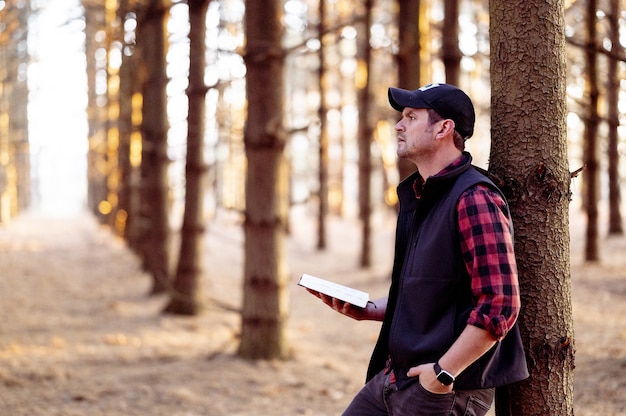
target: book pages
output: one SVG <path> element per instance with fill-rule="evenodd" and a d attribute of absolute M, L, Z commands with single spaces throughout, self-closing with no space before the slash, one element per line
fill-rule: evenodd
<path fill-rule="evenodd" d="M 366 306 L 369 300 L 369 294 L 365 292 L 310 275 L 306 274 L 303 274 L 298 283 L 299 285 L 349 303 L 356 306 L 363 308 Z"/>

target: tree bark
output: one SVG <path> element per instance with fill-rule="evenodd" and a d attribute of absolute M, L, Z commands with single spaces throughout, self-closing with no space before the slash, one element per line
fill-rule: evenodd
<path fill-rule="evenodd" d="M 139 15 L 137 33 L 137 39 L 142 58 L 142 71 L 145 77 L 142 84 L 142 95 L 143 99 L 141 132 L 142 137 L 141 190 L 140 212 L 141 230 L 140 250 L 144 268 L 152 275 L 152 284 L 151 293 L 162 293 L 169 287 L 169 252 L 170 236 L 168 206 L 168 185 L 167 170 L 169 162 L 167 152 L 167 132 L 168 128 L 166 104 L 166 87 L 168 81 L 166 71 L 166 27 L 169 5 L 165 0 L 154 0 Z"/>
<path fill-rule="evenodd" d="M 82 1 L 85 12 L 85 41 L 87 86 L 87 114 L 89 147 L 87 157 L 87 201 L 88 209 L 95 215 L 102 219 L 98 210 L 99 202 L 106 198 L 106 182 L 101 168 L 106 162 L 104 158 L 105 151 L 104 130 L 104 121 L 105 117 L 96 90 L 96 68 L 95 54 L 98 47 L 103 47 L 96 42 L 96 35 L 104 26 L 104 7 L 91 4 L 91 2 Z"/>
<path fill-rule="evenodd" d="M 445 69 L 446 82 L 450 84 L 458 86 L 460 81 L 461 62 L 462 56 L 459 46 L 459 0 L 445 0 L 444 5 L 444 18 L 442 34 L 442 43 L 441 54 Z"/>
<path fill-rule="evenodd" d="M 615 56 L 608 56 L 607 104 L 608 110 L 608 147 L 607 151 L 608 159 L 609 205 L 609 214 L 608 235 L 623 235 L 624 233 L 620 208 L 621 202 L 620 184 L 619 163 L 619 137 L 618 130 L 620 122 L 619 119 L 619 94 L 620 90 L 619 61 Z M 608 15 L 610 27 L 609 32 L 611 43 L 611 52 L 615 53 L 622 54 L 624 50 L 620 43 L 620 36 L 619 19 L 620 9 L 618 0 L 610 0 L 610 8 Z"/>
<path fill-rule="evenodd" d="M 319 173 L 318 208 L 317 246 L 318 250 L 322 250 L 327 247 L 326 230 L 326 222 L 329 210 L 328 170 L 329 156 L 328 151 L 329 141 L 329 137 L 327 129 L 327 124 L 328 107 L 326 101 L 326 73 L 325 44 L 323 40 L 325 34 L 326 18 L 326 0 L 319 0 L 319 16 L 318 35 L 320 39 L 319 61 L 318 76 L 319 80 L 320 102 L 318 113 L 320 125 L 319 152 L 319 160 L 318 165 Z"/>
<path fill-rule="evenodd" d="M 597 21 L 596 15 L 597 7 L 597 0 L 587 0 L 586 26 L 587 40 L 585 51 L 585 95 L 588 99 L 587 115 L 584 119 L 585 130 L 583 140 L 584 145 L 583 157 L 585 168 L 583 175 L 585 182 L 584 190 L 585 206 L 587 221 L 585 239 L 585 261 L 599 261 L 598 230 L 599 172 L 598 141 L 599 112 L 598 107 L 599 89 L 598 84 L 596 39 L 597 31 L 596 27 Z"/>
<path fill-rule="evenodd" d="M 23 212 L 31 206 L 31 174 L 28 118 L 28 98 L 29 92 L 27 80 L 27 75 L 23 73 L 31 60 L 27 49 L 22 46 L 27 43 L 29 28 L 28 20 L 32 12 L 30 1 L 25 1 L 15 9 L 21 30 L 16 30 L 12 37 L 14 46 L 11 55 L 12 68 L 9 69 L 12 75 L 13 81 L 10 90 L 10 109 L 11 115 L 8 119 L 9 125 L 9 137 L 12 143 L 13 153 L 12 157 L 15 170 L 15 187 L 13 192 L 12 215 Z"/>
<path fill-rule="evenodd" d="M 202 305 L 199 288 L 202 275 L 203 238 L 205 230 L 205 223 L 203 204 L 207 168 L 204 159 L 204 148 L 206 96 L 207 88 L 204 82 L 206 59 L 206 14 L 210 0 L 188 0 L 189 10 L 190 31 L 189 35 L 190 45 L 189 85 L 187 91 L 189 105 L 188 120 L 187 148 L 185 178 L 185 202 L 178 264 L 169 301 L 164 312 L 187 315 L 195 315 L 200 312 Z"/>
<path fill-rule="evenodd" d="M 284 149 L 286 142 L 286 133 L 284 127 L 284 53 L 282 49 L 283 28 L 281 20 L 283 13 L 283 2 L 279 0 L 246 1 L 245 22 L 247 43 L 245 52 L 246 72 L 246 91 L 248 99 L 248 114 L 244 134 L 245 150 L 248 162 L 246 178 L 246 199 L 244 233 L 244 280 L 241 340 L 238 353 L 244 358 L 263 359 L 287 358 L 288 350 L 285 336 L 288 294 L 286 286 L 289 280 L 285 250 L 285 236 L 288 208 L 288 172 Z"/>
<path fill-rule="evenodd" d="M 118 219 L 123 230 L 123 237 L 131 249 L 136 250 L 136 231 L 139 190 L 137 186 L 139 172 L 137 168 L 140 162 L 135 157 L 132 144 L 136 139 L 138 126 L 133 121 L 133 114 L 135 110 L 133 104 L 133 98 L 138 91 L 137 62 L 138 55 L 133 44 L 123 41 L 125 51 L 122 55 L 122 61 L 119 73 L 120 79 L 120 111 L 118 123 L 120 142 L 118 151 L 119 169 L 119 189 L 118 206 L 119 210 Z M 122 0 L 118 12 L 118 17 L 123 28 L 130 7 L 127 0 Z"/>
<path fill-rule="evenodd" d="M 105 111 L 106 115 L 105 125 L 106 137 L 104 174 L 106 179 L 106 193 L 100 205 L 100 212 L 103 216 L 103 222 L 109 225 L 118 236 L 123 235 L 123 231 L 118 224 L 118 215 L 124 216 L 119 211 L 119 197 L 120 175 L 119 155 L 120 149 L 120 132 L 119 128 L 120 112 L 120 78 L 119 67 L 112 66 L 111 57 L 114 52 L 114 40 L 121 39 L 120 25 L 117 21 L 117 12 L 119 5 L 117 1 L 109 3 L 105 9 L 105 48 L 107 52 L 106 59 L 106 82 L 107 82 Z"/>
<path fill-rule="evenodd" d="M 491 0 L 490 5 L 490 21 L 492 112 L 492 140 L 490 172 L 497 177 L 509 201 L 515 229 L 515 243 L 522 301 L 522 309 L 519 322 L 529 365 L 530 379 L 498 390 L 496 402 L 496 415 L 521 415 L 562 416 L 573 415 L 573 380 L 574 358 L 569 251 L 569 232 L 568 215 L 570 194 L 566 130 L 566 91 L 564 13 L 562 2 L 537 0 Z"/>
<path fill-rule="evenodd" d="M 398 87 L 413 90 L 421 87 L 421 67 L 420 26 L 422 22 L 420 22 L 420 0 L 399 0 L 398 22 L 399 40 L 399 50 L 396 57 L 398 66 Z M 398 168 L 400 180 L 404 179 L 417 170 L 415 164 L 405 159 L 399 159 L 398 164 Z"/>
<path fill-rule="evenodd" d="M 361 267 L 369 267 L 371 263 L 371 174 L 372 167 L 371 154 L 371 145 L 373 134 L 373 129 L 370 117 L 371 102 L 370 93 L 371 55 L 370 34 L 373 0 L 366 0 L 364 6 L 365 19 L 359 24 L 357 54 L 358 64 L 360 68 L 357 84 L 357 97 L 359 113 L 358 136 L 357 135 L 359 154 L 358 166 L 359 170 L 359 212 L 361 223 L 361 254 L 360 263 Z"/>

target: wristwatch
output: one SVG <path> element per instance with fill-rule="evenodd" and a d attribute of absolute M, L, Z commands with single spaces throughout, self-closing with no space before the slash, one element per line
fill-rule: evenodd
<path fill-rule="evenodd" d="M 442 385 L 447 386 L 451 385 L 455 381 L 455 377 L 449 372 L 445 370 L 442 369 L 438 362 L 437 361 L 434 365 L 434 369 L 436 376 L 437 379 Z"/>

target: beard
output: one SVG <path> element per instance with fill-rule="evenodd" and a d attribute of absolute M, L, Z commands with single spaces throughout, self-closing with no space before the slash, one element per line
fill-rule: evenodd
<path fill-rule="evenodd" d="M 404 159 L 409 155 L 407 143 L 403 140 L 399 140 L 397 146 L 396 155 L 397 153 L 398 158 Z"/>

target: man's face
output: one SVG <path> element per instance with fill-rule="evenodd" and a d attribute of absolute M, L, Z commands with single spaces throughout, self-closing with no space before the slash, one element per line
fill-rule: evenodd
<path fill-rule="evenodd" d="M 430 124 L 428 113 L 426 109 L 405 108 L 402 113 L 402 118 L 395 124 L 395 129 L 397 133 L 398 143 L 397 153 L 398 157 L 410 160 L 417 164 L 419 160 L 430 156 L 436 149 L 435 142 L 436 132 L 436 128 L 439 122 Z"/>

